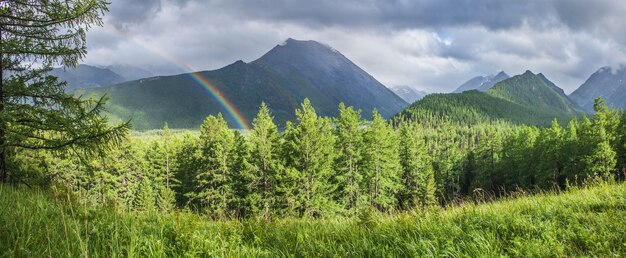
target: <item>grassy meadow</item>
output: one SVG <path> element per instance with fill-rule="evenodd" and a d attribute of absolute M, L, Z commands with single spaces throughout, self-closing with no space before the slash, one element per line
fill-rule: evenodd
<path fill-rule="evenodd" d="M 113 208 L 91 207 L 78 203 L 80 197 L 67 194 L 60 190 L 16 188 L 0 184 L 0 248 L 3 257 L 154 257 L 175 256 L 198 257 L 284 257 L 319 256 L 326 257 L 403 256 L 491 257 L 500 256 L 523 257 L 552 257 L 575 256 L 619 257 L 626 253 L 626 184 L 605 184 L 576 188 L 560 193 L 543 193 L 532 195 L 513 196 L 489 203 L 460 203 L 443 208 L 389 215 L 365 212 L 354 218 L 250 220 L 244 221 L 211 221 L 202 215 L 181 211 L 166 214 L 155 212 L 124 212 Z"/>

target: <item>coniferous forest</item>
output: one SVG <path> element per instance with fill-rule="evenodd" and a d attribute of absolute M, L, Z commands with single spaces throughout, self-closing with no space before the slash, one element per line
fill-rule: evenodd
<path fill-rule="evenodd" d="M 221 115 L 206 117 L 199 131 L 171 130 L 166 126 L 161 130 L 128 134 L 120 144 L 97 155 L 84 156 L 79 152 L 38 151 L 22 150 L 14 156 L 11 163 L 19 173 L 18 177 L 39 184 L 57 184 L 71 190 L 83 199 L 96 205 L 110 205 L 122 210 L 157 210 L 165 212 L 187 208 L 216 220 L 227 219 L 298 217 L 313 218 L 356 215 L 369 207 L 385 214 L 444 205 L 460 200 L 489 197 L 493 198 L 517 191 L 558 190 L 592 181 L 610 181 L 623 180 L 626 163 L 626 114 L 606 107 L 602 99 L 597 99 L 595 115 L 572 120 L 563 126 L 554 121 L 550 127 L 518 126 L 502 123 L 461 126 L 446 122 L 426 123 L 404 121 L 388 122 L 374 110 L 371 121 L 362 119 L 360 111 L 340 104 L 338 118 L 319 117 L 307 99 L 295 112 L 298 119 L 281 130 L 274 124 L 271 113 L 266 105 L 261 105 L 250 132 L 230 130 Z"/>
<path fill-rule="evenodd" d="M 67 83 L 49 72 L 75 67 L 87 56 L 87 30 L 102 25 L 110 3 L 103 0 L 0 0 L 0 250 L 1 257 L 168 257 L 345 257 L 482 257 L 623 256 L 626 252 L 626 110 L 613 108 L 614 100 L 596 97 L 588 114 L 542 74 L 526 73 L 502 80 L 484 91 L 431 95 L 390 116 L 407 103 L 331 47 L 315 42 L 289 39 L 258 60 L 247 64 L 240 60 L 228 69 L 205 72 L 221 80 L 213 86 L 198 72 L 173 76 L 158 76 L 115 85 L 119 91 L 112 96 L 125 98 L 114 106 L 122 114 L 140 113 L 145 127 L 164 115 L 195 108 L 198 100 L 207 109 L 218 107 L 228 111 L 227 117 L 211 111 L 198 128 L 170 128 L 165 121 L 161 129 L 133 130 L 133 119 L 123 120 L 108 112 L 106 86 L 89 96 L 67 91 Z M 250 94 L 261 101 L 248 129 L 233 129 L 233 122 L 248 126 L 237 111 L 226 97 L 239 94 L 234 86 L 223 96 L 217 89 L 227 84 L 258 88 L 252 93 L 238 95 L 237 103 Z M 149 93 L 151 84 L 163 92 L 173 92 L 178 81 L 197 95 L 180 109 L 148 111 L 157 107 L 151 100 L 178 96 Z M 175 117 L 179 124 L 197 124 L 193 117 L 207 110 L 198 110 L 191 116 Z M 195 82 L 212 91 L 212 100 L 197 92 Z M 140 97 L 123 92 L 143 92 L 134 109 L 123 106 Z M 593 76 L 619 76 L 605 68 Z M 177 106 L 184 100 L 168 98 L 166 107 Z M 603 83 L 621 82 L 620 78 L 597 79 Z M 266 88 L 279 97 L 263 96 Z M 83 68 L 96 73 L 106 68 Z M 342 95 L 354 104 L 338 101 Z M 300 95 L 311 94 L 316 103 Z M 589 91 L 587 85 L 577 98 Z M 285 114 L 285 106 L 295 108 Z"/>

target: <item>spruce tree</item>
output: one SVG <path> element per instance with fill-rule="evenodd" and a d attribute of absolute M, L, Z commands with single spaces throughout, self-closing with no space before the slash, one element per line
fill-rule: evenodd
<path fill-rule="evenodd" d="M 564 169 L 564 173 L 566 180 L 570 183 L 575 183 L 581 168 L 581 161 L 578 140 L 578 121 L 572 118 L 565 129 L 563 142 Z"/>
<path fill-rule="evenodd" d="M 90 154 L 108 147 L 107 142 L 119 143 L 128 129 L 128 123 L 109 128 L 107 119 L 101 116 L 106 98 L 94 100 L 81 100 L 64 92 L 65 82 L 59 82 L 55 77 L 46 75 L 52 65 L 58 64 L 68 67 L 73 67 L 86 55 L 86 31 L 93 26 L 101 25 L 102 21 L 101 15 L 107 10 L 107 2 L 103 0 L 27 0 L 23 1 L 3 1 L 0 7 L 0 181 L 5 183 L 10 175 L 16 182 L 18 175 L 7 174 L 7 159 L 22 149 L 64 150 L 71 149 L 84 151 Z"/>
<path fill-rule="evenodd" d="M 335 162 L 335 170 L 336 174 L 333 182 L 337 185 L 337 198 L 341 205 L 351 213 L 355 213 L 360 205 L 362 205 L 364 185 L 363 177 L 362 158 L 364 145 L 363 140 L 363 134 L 361 118 L 361 110 L 356 111 L 351 107 L 346 108 L 344 104 L 340 102 L 339 109 L 339 116 L 336 120 L 336 124 L 335 133 L 337 137 L 336 145 L 337 155 Z"/>
<path fill-rule="evenodd" d="M 250 180 L 249 175 L 251 167 L 249 162 L 250 158 L 250 154 L 249 145 L 242 133 L 239 131 L 234 131 L 234 141 L 232 151 L 231 149 L 230 162 L 231 178 L 233 190 L 235 196 L 232 204 L 235 217 L 245 217 L 249 215 L 250 211 L 250 205 L 248 199 L 250 192 L 249 186 L 250 184 Z"/>
<path fill-rule="evenodd" d="M 611 120 L 610 112 L 602 98 L 597 98 L 594 103 L 594 109 L 596 113 L 594 114 L 592 124 L 592 129 L 594 133 L 594 137 L 592 139 L 593 144 L 590 153 L 586 158 L 588 169 L 588 173 L 595 178 L 599 178 L 605 180 L 613 180 L 613 174 L 616 164 L 616 154 L 611 145 L 611 141 L 615 138 L 609 128 L 614 125 L 614 121 Z"/>
<path fill-rule="evenodd" d="M 233 186 L 233 174 L 231 166 L 232 151 L 234 144 L 234 134 L 228 127 L 220 112 L 217 117 L 213 116 L 208 116 L 201 126 L 200 133 L 200 170 L 196 176 L 196 192 L 194 197 L 200 202 L 206 212 L 212 217 L 217 219 L 221 218 L 225 218 L 230 215 L 231 207 L 236 198 Z"/>
<path fill-rule="evenodd" d="M 402 202 L 402 206 L 406 209 L 418 206 L 428 206 L 436 203 L 436 186 L 433 173 L 432 164 L 429 157 L 427 147 L 423 136 L 420 132 L 420 128 L 418 124 L 403 123 L 399 128 L 400 134 L 400 158 L 403 172 L 402 174 L 403 190 L 401 198 Z"/>
<path fill-rule="evenodd" d="M 365 133 L 364 139 L 366 146 L 364 156 L 365 180 L 367 188 L 367 199 L 370 204 L 380 210 L 387 210 L 395 206 L 397 200 L 396 196 L 399 192 L 401 187 L 400 181 L 400 172 L 401 168 L 399 158 L 398 141 L 396 133 L 393 129 L 378 112 L 375 108 L 372 113 L 372 121 Z"/>
<path fill-rule="evenodd" d="M 536 176 L 536 182 L 540 187 L 547 188 L 557 185 L 561 187 L 565 180 L 562 178 L 563 168 L 563 131 L 556 119 L 554 119 L 550 128 L 542 129 L 538 138 L 536 145 L 536 166 L 533 172 Z"/>
<path fill-rule="evenodd" d="M 305 99 L 300 109 L 296 110 L 297 125 L 289 128 L 286 132 L 287 150 L 288 174 L 290 185 L 289 193 L 292 204 L 292 209 L 301 216 L 320 216 L 333 211 L 335 207 L 331 197 L 335 187 L 329 182 L 332 174 L 332 164 L 334 151 L 333 147 L 335 141 L 332 131 L 331 121 L 318 117 L 309 100 Z"/>
<path fill-rule="evenodd" d="M 256 117 L 252 122 L 253 128 L 249 137 L 250 149 L 250 167 L 248 190 L 249 194 L 248 198 L 253 214 L 267 218 L 272 214 L 277 207 L 277 176 L 283 168 L 283 163 L 280 156 L 280 137 L 277 127 L 273 122 L 273 118 L 267 106 L 263 102 Z"/>
<path fill-rule="evenodd" d="M 198 188 L 196 184 L 197 182 L 196 177 L 201 170 L 201 165 L 204 158 L 201 151 L 199 138 L 189 132 L 185 132 L 182 136 L 179 150 L 174 155 L 177 162 L 174 164 L 174 176 L 179 183 L 179 185 L 174 187 L 176 194 L 176 202 L 179 207 L 188 206 L 195 210 L 199 207 L 199 203 L 197 199 L 194 198 L 195 192 Z"/>

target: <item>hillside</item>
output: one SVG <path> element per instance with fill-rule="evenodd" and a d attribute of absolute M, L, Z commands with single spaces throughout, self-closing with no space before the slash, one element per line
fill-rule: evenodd
<path fill-rule="evenodd" d="M 578 107 L 567 98 L 561 89 L 548 80 L 543 74 L 536 75 L 527 70 L 524 74 L 515 76 L 496 84 L 486 92 L 493 96 L 502 98 L 523 106 L 530 107 L 537 109 L 559 113 L 572 114 L 582 111 Z"/>
<path fill-rule="evenodd" d="M 503 71 L 500 71 L 498 74 L 486 76 L 478 76 L 471 79 L 459 86 L 453 93 L 461 93 L 465 91 L 474 90 L 485 91 L 489 89 L 494 85 L 499 82 L 508 79 L 510 76 Z"/>
<path fill-rule="evenodd" d="M 502 256 L 563 256 L 616 257 L 626 255 L 623 234 L 626 230 L 626 207 L 624 200 L 626 185 L 622 183 L 574 189 L 558 194 L 543 194 L 476 205 L 468 203 L 429 212 L 418 211 L 401 215 L 384 217 L 374 214 L 351 219 L 314 220 L 281 219 L 269 222 L 251 220 L 243 222 L 211 222 L 203 215 L 180 212 L 161 214 L 150 212 L 136 212 L 130 213 L 75 204 L 70 207 L 64 194 L 38 190 L 18 189 L 6 186 L 0 187 L 0 233 L 0 255 L 11 257 L 34 257 L 95 256 L 108 257 L 118 254 L 129 256 L 214 256 L 249 257 L 264 256 L 273 257 L 288 254 L 295 256 L 355 256 L 359 257 L 390 256 L 418 257 L 423 256 L 495 257 Z"/>
<path fill-rule="evenodd" d="M 375 107 L 383 116 L 388 117 L 402 110 L 408 104 L 340 53 L 330 47 L 314 41 L 303 41 L 288 39 L 284 44 L 278 45 L 260 58 L 250 63 L 239 61 L 217 70 L 196 73 L 207 80 L 219 91 L 221 96 L 229 100 L 249 122 L 253 120 L 261 103 L 265 102 L 273 113 L 278 124 L 283 126 L 286 121 L 295 119 L 293 111 L 305 98 L 309 98 L 319 115 L 334 116 L 338 114 L 338 103 L 343 102 L 347 105 L 363 110 L 364 117 L 368 117 Z M 196 81 L 187 74 L 173 76 L 162 76 L 128 82 L 102 89 L 88 90 L 87 94 L 108 92 L 110 98 L 108 108 L 113 117 L 125 120 L 132 118 L 134 128 L 139 130 L 159 128 L 167 121 L 172 128 L 197 128 L 207 115 L 222 112 L 232 128 L 235 123 L 223 107 Z"/>
<path fill-rule="evenodd" d="M 616 69 L 609 67 L 603 67 L 591 75 L 580 87 L 570 94 L 571 99 L 575 101 L 579 105 L 587 112 L 593 112 L 593 105 L 595 98 L 600 97 L 604 98 L 607 104 L 619 109 L 626 108 L 626 68 L 622 67 Z"/>
<path fill-rule="evenodd" d="M 536 75 L 528 70 L 526 73 L 512 77 L 498 83 L 484 93 L 474 90 L 461 93 L 441 94 L 432 94 L 411 105 L 396 116 L 412 119 L 419 121 L 445 118 L 457 123 L 468 124 L 497 121 L 504 121 L 519 124 L 527 124 L 544 126 L 549 125 L 552 119 L 556 118 L 562 122 L 568 121 L 571 117 L 580 113 L 580 109 L 567 98 L 562 90 L 545 78 L 542 74 Z"/>
<path fill-rule="evenodd" d="M 67 81 L 66 92 L 70 92 L 78 88 L 91 88 L 108 86 L 126 81 L 124 77 L 107 68 L 101 68 L 93 66 L 81 64 L 73 68 L 54 68 L 49 74 L 58 77 L 59 81 Z"/>

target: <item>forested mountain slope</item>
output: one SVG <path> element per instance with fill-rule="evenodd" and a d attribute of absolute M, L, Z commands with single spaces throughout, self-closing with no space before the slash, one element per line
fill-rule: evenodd
<path fill-rule="evenodd" d="M 562 122 L 566 122 L 573 116 L 580 114 L 580 109 L 568 99 L 562 90 L 545 78 L 542 74 L 536 75 L 529 71 L 523 74 L 512 77 L 496 84 L 485 92 L 473 91 L 467 91 L 462 93 L 440 94 L 432 94 L 413 104 L 395 117 L 419 121 L 428 120 L 439 120 L 446 119 L 458 123 L 467 124 L 495 121 L 504 121 L 518 124 L 547 125 L 555 118 Z"/>
<path fill-rule="evenodd" d="M 337 116 L 337 105 L 341 102 L 362 110 L 365 117 L 369 117 L 373 109 L 377 108 L 383 116 L 388 117 L 402 110 L 407 103 L 340 53 L 332 48 L 314 41 L 303 41 L 288 39 L 284 44 L 278 45 L 260 58 L 250 63 L 239 61 L 218 70 L 198 72 L 197 75 L 205 79 L 249 121 L 254 117 L 261 103 L 265 102 L 274 115 L 280 127 L 296 117 L 293 111 L 305 98 L 309 99 L 319 113 L 326 116 Z M 87 92 L 101 94 L 107 92 L 110 98 L 108 104 L 111 115 L 121 119 L 132 119 L 134 128 L 139 130 L 161 128 L 166 121 L 172 128 L 197 128 L 206 116 L 221 112 L 231 127 L 235 127 L 235 123 L 225 110 L 222 104 L 213 97 L 195 80 L 188 73 L 174 76 L 163 76 L 137 80 Z"/>

